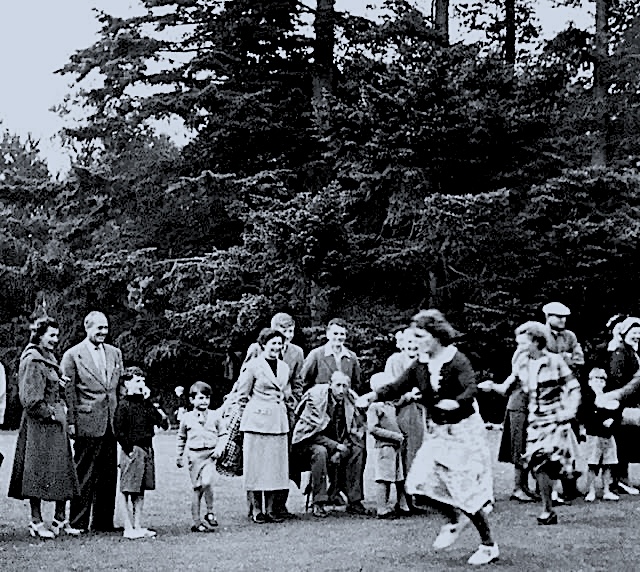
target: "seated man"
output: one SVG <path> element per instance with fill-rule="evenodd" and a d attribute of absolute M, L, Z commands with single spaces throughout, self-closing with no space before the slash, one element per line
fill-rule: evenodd
<path fill-rule="evenodd" d="M 330 384 L 318 384 L 305 393 L 296 411 L 298 419 L 294 428 L 292 440 L 295 454 L 299 455 L 306 466 L 310 465 L 313 506 L 313 515 L 319 517 L 328 516 L 325 506 L 329 500 L 327 482 L 330 464 L 336 469 L 330 473 L 334 481 L 330 484 L 337 495 L 341 491 L 345 493 L 348 501 L 346 511 L 352 514 L 368 514 L 362 503 L 363 495 L 363 475 L 366 451 L 364 438 L 366 421 L 361 411 L 353 407 L 357 395 L 350 388 L 350 378 L 339 370 L 332 374 Z"/>

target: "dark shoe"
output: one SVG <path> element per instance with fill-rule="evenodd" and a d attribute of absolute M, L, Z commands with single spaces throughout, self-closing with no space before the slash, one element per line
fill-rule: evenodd
<path fill-rule="evenodd" d="M 329 516 L 329 512 L 327 511 L 323 505 L 318 504 L 314 504 L 312 508 L 312 514 L 314 517 L 321 518 L 325 518 Z"/>
<path fill-rule="evenodd" d="M 284 522 L 284 519 L 273 513 L 266 513 L 265 516 L 266 522 L 273 523 L 280 523 Z"/>
<path fill-rule="evenodd" d="M 297 519 L 299 516 L 286 510 L 284 511 L 276 512 L 275 511 L 274 515 L 284 520 L 290 520 Z"/>
<path fill-rule="evenodd" d="M 263 524 L 268 522 L 267 518 L 265 514 L 261 512 L 254 514 L 252 517 L 253 522 L 259 524 Z"/>
<path fill-rule="evenodd" d="M 194 525 L 191 528 L 191 532 L 206 533 L 211 531 L 212 530 L 203 524 L 201 522 L 200 524 Z"/>
<path fill-rule="evenodd" d="M 412 515 L 413 513 L 411 509 L 403 509 L 397 506 L 394 510 L 395 515 L 401 517 L 407 517 Z"/>
<path fill-rule="evenodd" d="M 346 508 L 346 512 L 353 515 L 368 515 L 369 513 L 365 507 L 364 507 L 360 501 L 348 504 Z"/>
<path fill-rule="evenodd" d="M 337 506 L 344 506 L 347 504 L 344 499 L 340 494 L 338 494 L 330 497 L 327 502 L 328 505 Z"/>
<path fill-rule="evenodd" d="M 537 517 L 538 524 L 541 525 L 556 525 L 558 522 L 557 513 L 553 512 L 551 512 L 546 518 Z"/>
<path fill-rule="evenodd" d="M 375 518 L 379 519 L 388 520 L 393 519 L 396 517 L 396 513 L 393 511 L 388 511 L 390 512 L 377 513 Z"/>
<path fill-rule="evenodd" d="M 218 526 L 218 523 L 213 513 L 206 513 L 204 517 L 205 523 L 209 526 L 213 528 Z"/>

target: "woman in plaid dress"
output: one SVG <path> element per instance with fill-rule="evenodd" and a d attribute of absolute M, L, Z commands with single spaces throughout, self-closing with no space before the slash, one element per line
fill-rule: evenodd
<path fill-rule="evenodd" d="M 528 350 L 519 356 L 514 365 L 514 372 L 520 380 L 523 388 L 528 397 L 528 419 L 526 449 L 523 459 L 536 478 L 542 499 L 543 511 L 538 517 L 538 523 L 542 525 L 557 524 L 557 516 L 553 509 L 551 494 L 553 481 L 565 476 L 572 477 L 576 470 L 576 453 L 578 445 L 570 424 L 576 415 L 580 400 L 580 385 L 565 362 L 560 355 L 551 353 L 546 350 L 546 339 L 543 325 L 529 321 L 528 335 L 530 339 Z"/>

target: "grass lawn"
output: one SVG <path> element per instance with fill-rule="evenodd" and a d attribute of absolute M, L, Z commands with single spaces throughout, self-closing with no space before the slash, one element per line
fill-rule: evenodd
<path fill-rule="evenodd" d="M 438 515 L 418 516 L 390 521 L 336 514 L 320 521 L 303 514 L 304 498 L 294 487 L 289 502 L 290 509 L 302 515 L 300 519 L 278 524 L 255 525 L 247 520 L 241 479 L 221 478 L 217 491 L 217 513 L 221 530 L 210 534 L 190 533 L 189 502 L 190 484 L 186 469 L 177 469 L 174 462 L 175 435 L 161 433 L 155 439 L 158 490 L 148 493 L 145 507 L 147 525 L 157 530 L 158 538 L 132 541 L 113 533 L 43 541 L 28 536 L 28 505 L 6 497 L 16 433 L 2 432 L 0 436 L 0 448 L 6 459 L 0 470 L 0 571 L 18 570 L 158 570 L 285 571 L 305 570 L 358 571 L 469 570 L 465 561 L 478 545 L 478 537 L 471 527 L 450 550 L 435 553 L 430 546 L 442 522 Z M 560 525 L 539 527 L 534 519 L 540 508 L 536 505 L 519 505 L 508 500 L 511 482 L 511 466 L 496 463 L 494 479 L 497 503 L 491 520 L 502 553 L 499 561 L 487 568 L 502 570 L 584 571 L 589 570 L 640 570 L 640 544 L 636 526 L 640 513 L 640 497 L 625 496 L 621 501 L 586 504 L 581 500 L 559 510 Z M 499 432 L 490 431 L 492 446 L 496 451 Z M 371 482 L 367 477 L 367 504 L 372 505 Z M 639 481 L 638 466 L 632 466 L 632 480 Z M 46 504 L 45 520 L 50 518 L 54 506 Z"/>

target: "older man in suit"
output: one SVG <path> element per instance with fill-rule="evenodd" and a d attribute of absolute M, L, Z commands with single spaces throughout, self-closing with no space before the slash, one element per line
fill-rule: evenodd
<path fill-rule="evenodd" d="M 334 497 L 340 492 L 346 493 L 348 503 L 346 510 L 352 514 L 368 514 L 362 503 L 363 495 L 363 476 L 366 454 L 364 441 L 366 421 L 363 414 L 354 405 L 357 395 L 349 387 L 349 379 L 347 375 L 337 371 L 332 376 L 329 384 L 318 384 L 311 388 L 304 396 L 297 409 L 298 420 L 294 428 L 292 440 L 295 453 L 299 458 L 300 465 L 310 465 L 314 516 L 323 517 L 327 515 L 325 505 L 332 502 L 332 490 Z M 331 479 L 331 488 L 327 488 L 327 478 Z"/>
<path fill-rule="evenodd" d="M 88 531 L 90 525 L 93 531 L 108 532 L 115 530 L 113 522 L 115 507 L 117 472 L 117 445 L 113 430 L 113 418 L 117 403 L 116 391 L 123 368 L 122 353 L 117 347 L 104 343 L 110 329 L 106 316 L 100 312 L 92 311 L 85 317 L 84 324 L 87 338 L 64 353 L 60 364 L 62 372 L 69 378 L 65 390 L 68 412 L 68 425 L 71 436 L 75 437 L 75 462 L 80 484 L 80 497 L 71 501 L 70 512 L 70 522 L 72 527 Z"/>

